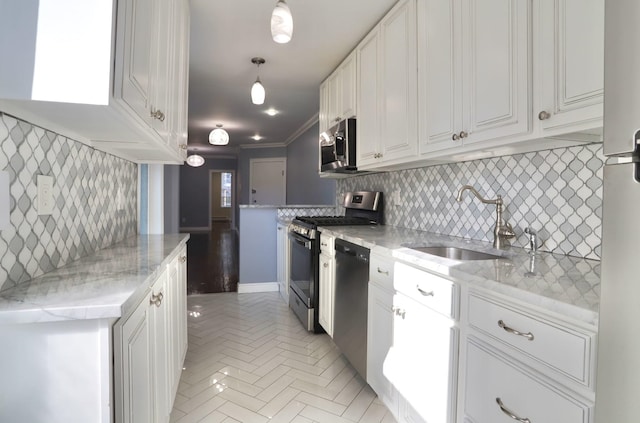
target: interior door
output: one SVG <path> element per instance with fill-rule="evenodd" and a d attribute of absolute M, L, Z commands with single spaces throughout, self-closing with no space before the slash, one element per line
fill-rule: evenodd
<path fill-rule="evenodd" d="M 280 157 L 275 158 L 257 159 L 251 159 L 250 164 L 250 203 L 254 205 L 282 205 L 286 203 L 286 158 Z"/>

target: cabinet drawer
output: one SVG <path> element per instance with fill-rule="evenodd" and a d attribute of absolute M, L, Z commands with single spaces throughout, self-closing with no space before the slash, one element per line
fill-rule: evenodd
<path fill-rule="evenodd" d="M 330 235 L 326 235 L 321 233 L 320 236 L 320 252 L 324 254 L 328 255 L 332 257 L 335 255 L 335 237 Z"/>
<path fill-rule="evenodd" d="M 370 259 L 370 270 L 369 275 L 370 281 L 376 283 L 383 288 L 389 290 L 393 290 L 394 266 L 394 261 L 392 258 L 376 254 L 371 254 Z"/>
<path fill-rule="evenodd" d="M 517 349 L 527 355 L 585 385 L 590 385 L 592 339 L 594 335 L 577 332 L 561 325 L 528 315 L 486 299 L 470 294 L 469 299 L 469 324 L 476 329 L 493 337 Z"/>
<path fill-rule="evenodd" d="M 456 286 L 452 281 L 435 275 L 423 270 L 419 269 L 400 263 L 396 263 L 394 271 L 394 290 L 400 292 L 437 312 L 449 317 L 457 318 L 457 307 L 458 299 Z"/>
<path fill-rule="evenodd" d="M 523 421 L 553 423 L 587 423 L 592 421 L 593 406 L 582 402 L 565 394 L 562 390 L 537 380 L 515 365 L 506 361 L 473 342 L 469 342 L 467 352 L 464 414 L 475 423 L 513 423 L 519 417 Z M 515 417 L 510 417 L 507 413 L 511 413 Z M 501 407 L 498 400 L 502 403 Z"/>

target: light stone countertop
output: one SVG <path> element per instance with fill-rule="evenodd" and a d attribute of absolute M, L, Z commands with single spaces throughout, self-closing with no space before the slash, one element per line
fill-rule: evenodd
<path fill-rule="evenodd" d="M 542 252 L 531 256 L 524 248 L 512 247 L 505 250 L 495 250 L 490 243 L 389 226 L 351 226 L 321 227 L 320 231 L 370 249 L 372 253 L 390 256 L 402 261 L 454 279 L 461 283 L 466 283 L 471 288 L 475 287 L 505 295 L 527 304 L 591 325 L 597 325 L 600 289 L 600 261 Z M 486 252 L 505 257 L 498 260 L 457 261 L 426 254 L 407 247 L 413 246 L 439 246 L 441 245 L 452 246 Z"/>
<path fill-rule="evenodd" d="M 115 319 L 127 314 L 130 309 L 138 304 L 170 261 L 179 253 L 178 247 L 189 239 L 189 234 L 168 234 L 164 235 L 144 235 L 134 236 L 55 270 L 6 290 L 0 292 L 0 324 L 30 323 L 85 319 Z"/>
<path fill-rule="evenodd" d="M 322 208 L 335 207 L 335 205 L 298 205 L 294 204 L 272 205 L 247 204 L 246 204 L 240 204 L 238 208 L 245 209 L 274 209 L 272 208 L 281 209 L 286 209 L 307 208 Z"/>

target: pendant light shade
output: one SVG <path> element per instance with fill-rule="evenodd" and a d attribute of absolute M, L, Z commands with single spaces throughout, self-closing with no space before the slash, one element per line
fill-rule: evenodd
<path fill-rule="evenodd" d="M 264 104 L 265 99 L 266 95 L 265 89 L 258 77 L 252 86 L 251 91 L 251 99 L 253 104 L 260 105 Z"/>
<path fill-rule="evenodd" d="M 253 104 L 260 105 L 264 104 L 266 93 L 265 89 L 260 80 L 259 75 L 258 75 L 255 82 L 253 84 L 251 90 L 251 99 Z M 259 57 L 255 57 L 251 59 L 252 63 L 257 65 L 258 69 L 260 65 L 265 63 L 265 59 Z"/>
<path fill-rule="evenodd" d="M 291 12 L 284 0 L 279 0 L 276 5 L 272 13 L 271 22 L 271 31 L 273 40 L 278 43 L 287 43 L 291 40 L 293 31 L 293 21 Z"/>
<path fill-rule="evenodd" d="M 229 135 L 226 130 L 222 129 L 222 125 L 218 124 L 216 129 L 212 130 L 209 135 L 209 143 L 213 145 L 227 145 L 229 142 Z"/>
<path fill-rule="evenodd" d="M 199 155 L 195 154 L 191 154 L 193 155 L 188 156 L 186 160 L 187 164 L 193 167 L 198 167 L 203 165 L 205 161 L 203 157 Z"/>

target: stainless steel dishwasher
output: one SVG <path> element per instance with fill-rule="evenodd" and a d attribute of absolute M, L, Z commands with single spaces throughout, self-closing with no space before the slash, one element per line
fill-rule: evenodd
<path fill-rule="evenodd" d="M 369 269 L 369 249 L 357 245 L 337 238 L 335 244 L 336 255 L 334 315 L 334 341 L 344 355 L 362 378 L 366 380 L 367 356 L 367 313 Z"/>

